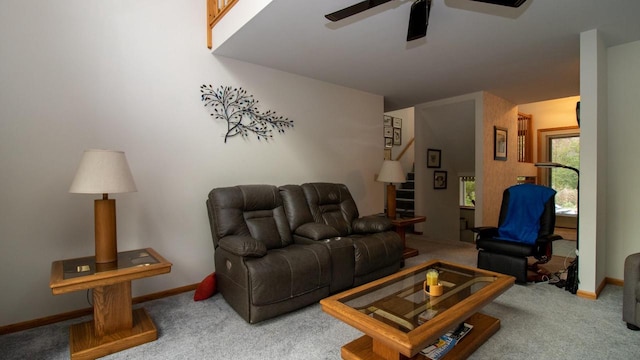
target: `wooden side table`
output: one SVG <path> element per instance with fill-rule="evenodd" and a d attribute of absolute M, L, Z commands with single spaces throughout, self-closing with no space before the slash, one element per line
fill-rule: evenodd
<path fill-rule="evenodd" d="M 412 257 L 417 256 L 419 252 L 417 249 L 409 248 L 406 245 L 406 227 L 413 224 L 424 222 L 426 221 L 426 216 L 417 216 L 415 217 L 390 219 L 395 228 L 395 230 L 400 236 L 402 240 L 404 248 L 403 255 L 404 259 Z"/>
<path fill-rule="evenodd" d="M 157 330 L 153 322 L 145 310 L 141 308 L 132 311 L 131 290 L 131 280 L 153 276 L 170 272 L 172 264 L 150 248 L 118 253 L 118 262 L 104 268 L 96 268 L 95 257 L 88 257 L 56 261 L 52 263 L 50 286 L 54 295 L 82 290 L 93 289 L 94 319 L 88 322 L 72 325 L 70 329 L 70 347 L 71 359 L 94 359 L 157 339 Z"/>

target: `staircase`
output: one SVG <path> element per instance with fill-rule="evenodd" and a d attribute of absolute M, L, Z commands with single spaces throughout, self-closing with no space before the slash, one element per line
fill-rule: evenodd
<path fill-rule="evenodd" d="M 415 177 L 415 173 L 413 171 L 408 173 L 406 177 L 407 181 L 401 184 L 399 188 L 396 191 L 396 212 L 398 217 L 406 218 L 409 217 L 414 217 L 415 213 L 415 185 L 414 181 Z"/>

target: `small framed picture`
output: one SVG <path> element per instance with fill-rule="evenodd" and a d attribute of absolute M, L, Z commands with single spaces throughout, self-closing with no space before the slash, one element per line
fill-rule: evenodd
<path fill-rule="evenodd" d="M 441 166 L 441 150 L 437 149 L 428 149 L 427 152 L 427 168 L 440 168 Z"/>
<path fill-rule="evenodd" d="M 434 171 L 434 183 L 433 188 L 436 189 L 446 189 L 447 187 L 447 171 Z"/>
<path fill-rule="evenodd" d="M 383 131 L 384 137 L 387 138 L 392 138 L 393 136 L 393 127 L 389 126 L 384 126 Z"/>
<path fill-rule="evenodd" d="M 393 125 L 393 118 L 390 116 L 384 115 L 383 118 L 383 124 L 386 128 L 387 126 L 392 127 Z"/>
<path fill-rule="evenodd" d="M 500 127 L 494 126 L 494 160 L 507 161 L 507 139 L 508 133 L 506 128 L 502 128 Z"/>
<path fill-rule="evenodd" d="M 393 144 L 393 138 L 384 138 L 384 147 L 387 148 L 392 148 Z"/>
<path fill-rule="evenodd" d="M 384 160 L 391 160 L 391 149 L 384 149 Z"/>
<path fill-rule="evenodd" d="M 395 118 L 394 116 L 393 121 L 393 127 L 396 128 L 402 128 L 402 119 L 400 118 Z"/>
<path fill-rule="evenodd" d="M 393 131 L 393 145 L 400 145 L 402 144 L 401 137 L 401 129 L 399 128 L 395 128 L 394 126 Z"/>

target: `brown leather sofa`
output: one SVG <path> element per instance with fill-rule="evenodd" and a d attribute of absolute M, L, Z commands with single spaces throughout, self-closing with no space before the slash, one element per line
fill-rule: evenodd
<path fill-rule="evenodd" d="M 394 273 L 399 269 L 402 258 L 402 243 L 399 236 L 393 231 L 389 219 L 377 216 L 359 218 L 357 208 L 346 186 L 339 184 L 316 183 L 277 187 L 270 185 L 244 185 L 213 189 L 206 200 L 215 252 L 214 257 L 218 290 L 237 313 L 249 323 L 255 323 L 314 303 L 332 293 Z"/>
<path fill-rule="evenodd" d="M 627 327 L 632 330 L 636 331 L 640 330 L 640 253 L 634 253 L 626 257 L 624 265 L 623 307 L 623 321 L 627 322 Z"/>
<path fill-rule="evenodd" d="M 300 186 L 290 185 L 279 187 L 284 203 L 287 216 L 295 241 L 302 243 L 311 243 L 326 239 L 324 243 L 333 248 L 335 242 L 348 242 L 353 253 L 353 267 L 335 272 L 334 277 L 352 277 L 352 283 L 347 284 L 347 279 L 331 287 L 333 292 L 341 290 L 347 287 L 360 285 L 393 273 L 399 269 L 402 258 L 403 246 L 399 235 L 393 231 L 391 221 L 387 218 L 374 215 L 360 218 L 357 207 L 347 187 L 343 184 L 325 183 L 308 183 Z M 305 201 L 307 206 L 302 206 Z"/>

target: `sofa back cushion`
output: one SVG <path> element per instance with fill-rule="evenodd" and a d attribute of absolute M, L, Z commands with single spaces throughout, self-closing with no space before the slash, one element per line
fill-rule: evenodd
<path fill-rule="evenodd" d="M 292 243 L 291 231 L 289 227 L 280 195 L 277 187 L 269 185 L 241 185 L 237 186 L 213 189 L 209 194 L 208 201 L 209 215 L 212 227 L 212 233 L 215 247 L 220 238 L 233 235 L 250 236 L 264 243 L 267 249 L 274 249 L 287 246 Z"/>
<path fill-rule="evenodd" d="M 347 187 L 343 184 L 325 183 L 306 183 L 301 186 L 308 204 L 312 216 L 315 222 L 329 225 L 336 229 L 342 237 L 349 235 L 353 232 L 352 226 L 352 222 L 359 217 L 357 207 Z"/>
<path fill-rule="evenodd" d="M 294 233 L 301 225 L 315 222 L 310 210 L 304 193 L 300 185 L 285 185 L 279 187 L 281 197 L 282 197 L 286 215 L 288 219 L 290 227 Z"/>

